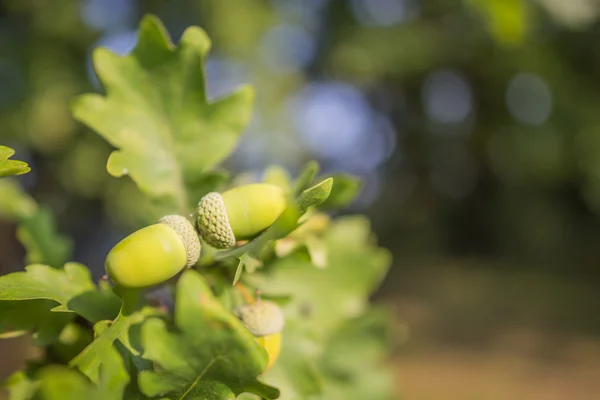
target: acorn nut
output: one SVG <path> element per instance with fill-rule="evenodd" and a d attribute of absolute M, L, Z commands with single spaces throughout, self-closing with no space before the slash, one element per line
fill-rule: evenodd
<path fill-rule="evenodd" d="M 276 303 L 260 300 L 255 303 L 239 307 L 234 312 L 254 337 L 257 343 L 265 349 L 268 355 L 268 363 L 265 371 L 271 368 L 279 356 L 281 349 L 281 332 L 284 326 L 284 316 L 282 311 Z"/>
<path fill-rule="evenodd" d="M 159 284 L 173 277 L 185 267 L 192 267 L 198 259 L 200 254 L 200 243 L 196 232 L 192 224 L 184 217 L 177 215 L 169 215 L 161 218 L 158 223 L 141 229 L 128 236 L 115 245 L 106 257 L 105 266 L 107 272 L 111 279 L 118 285 L 130 288 L 143 288 Z"/>
<path fill-rule="evenodd" d="M 196 212 L 196 223 L 200 234 L 209 245 L 220 249 L 234 247 L 237 241 L 252 239 L 275 222 L 286 207 L 286 201 L 284 192 L 279 186 L 263 183 L 244 185 L 221 193 L 215 192 L 209 193 L 202 198 L 198 204 Z"/>

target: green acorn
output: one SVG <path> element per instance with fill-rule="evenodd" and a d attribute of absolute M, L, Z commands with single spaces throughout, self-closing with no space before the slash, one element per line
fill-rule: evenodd
<path fill-rule="evenodd" d="M 216 248 L 229 248 L 235 246 L 236 241 L 251 239 L 273 224 L 286 207 L 286 201 L 284 192 L 279 186 L 263 183 L 257 183 L 240 186 L 221 193 L 213 192 L 209 193 L 202 198 L 198 204 L 196 212 L 196 222 L 199 232 L 207 243 Z"/>
<path fill-rule="evenodd" d="M 158 223 L 141 229 L 131 234 L 115 245 L 108 255 L 105 262 L 106 271 L 112 280 L 118 285 L 130 288 L 143 288 L 159 284 L 173 277 L 185 267 L 190 267 L 196 263 L 200 254 L 200 243 L 196 231 L 190 222 L 184 217 L 177 215 L 170 215 L 161 218 Z"/>
<path fill-rule="evenodd" d="M 256 342 L 266 350 L 268 357 L 268 364 L 265 371 L 271 368 L 279 356 L 281 349 L 281 332 L 284 326 L 284 316 L 282 311 L 278 305 L 272 302 L 264 301 L 259 299 L 256 303 L 242 306 L 236 309 L 234 313 L 242 322 L 255 338 Z"/>

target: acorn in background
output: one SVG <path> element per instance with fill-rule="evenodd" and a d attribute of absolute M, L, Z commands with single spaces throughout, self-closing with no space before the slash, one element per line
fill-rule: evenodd
<path fill-rule="evenodd" d="M 190 267 L 196 263 L 200 254 L 200 242 L 193 226 L 186 218 L 178 215 L 169 215 L 161 218 L 157 223 L 138 230 L 125 238 L 115 245 L 106 257 L 105 265 L 108 276 L 119 286 L 130 288 L 144 288 L 159 284 L 173 277 L 185 267 Z"/>
<path fill-rule="evenodd" d="M 284 326 L 284 316 L 282 311 L 278 305 L 269 301 L 264 301 L 259 298 L 256 303 L 242 306 L 238 308 L 234 311 L 235 314 L 252 334 L 257 342 L 265 349 L 268 355 L 268 363 L 265 371 L 269 370 L 278 358 L 281 350 L 281 332 Z"/>
<path fill-rule="evenodd" d="M 275 222 L 284 210 L 286 206 L 285 192 L 277 185 L 263 183 L 245 185 L 231 189 L 222 193 L 214 192 L 209 193 L 202 198 L 198 204 L 196 211 L 196 224 L 201 236 L 209 245 L 221 249 L 234 247 L 237 241 L 252 239 Z"/>

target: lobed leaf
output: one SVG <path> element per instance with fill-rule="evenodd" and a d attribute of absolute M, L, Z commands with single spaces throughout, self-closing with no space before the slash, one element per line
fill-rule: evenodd
<path fill-rule="evenodd" d="M 177 331 L 169 331 L 165 322 L 159 319 L 150 319 L 142 326 L 142 342 L 145 350 L 144 357 L 155 362 L 157 366 L 154 371 L 142 371 L 139 375 L 138 381 L 143 394 L 152 397 L 158 396 L 181 399 L 232 399 L 244 392 L 254 393 L 267 399 L 276 399 L 279 395 L 279 391 L 258 381 L 256 377 L 265 369 L 267 362 L 266 352 L 256 343 L 254 338 L 236 317 L 223 307 L 215 297 L 204 279 L 196 271 L 188 270 L 182 276 L 177 286 L 176 298 L 175 321 Z"/>
<path fill-rule="evenodd" d="M 142 319 L 120 314 L 113 322 L 103 321 L 98 322 L 94 327 L 96 334 L 94 341 L 89 345 L 70 362 L 69 366 L 78 369 L 89 378 L 92 382 L 97 383 L 100 381 L 100 373 L 102 366 L 107 364 L 116 350 L 113 346 L 114 342 L 122 338 L 127 336 L 130 327 L 136 323 L 140 323 Z"/>
<path fill-rule="evenodd" d="M 391 263 L 391 256 L 387 250 L 375 246 L 372 242 L 369 220 L 359 215 L 337 219 L 323 237 L 328 262 L 326 268 L 316 268 L 310 261 L 299 258 L 294 254 L 276 261 L 270 265 L 271 274 L 251 275 L 246 277 L 247 281 L 267 295 L 284 295 L 291 296 L 292 300 L 288 307 L 290 315 L 301 319 L 306 327 L 310 327 L 318 336 L 325 338 L 345 320 L 360 315 L 367 307 L 369 295 L 375 290 L 385 275 Z"/>
<path fill-rule="evenodd" d="M 49 310 L 56 306 L 56 302 L 49 300 L 27 300 L 25 301 L 0 301 L 0 339 L 16 337 L 30 332 L 34 332 L 33 337 L 35 344 L 39 346 L 49 345 L 58 341 L 61 333 L 70 321 L 74 320 L 75 314 L 59 313 L 54 313 Z"/>
<path fill-rule="evenodd" d="M 76 118 L 94 130 L 116 148 L 108 159 L 107 170 L 113 176 L 129 175 L 148 196 L 168 199 L 174 212 L 187 212 L 188 204 L 199 199 L 187 199 L 188 193 L 195 193 L 197 185 L 203 184 L 202 174 L 207 173 L 229 155 L 250 119 L 253 96 L 251 88 L 245 86 L 229 96 L 213 102 L 208 102 L 203 66 L 211 44 L 205 32 L 197 27 L 189 27 L 183 34 L 177 47 L 173 45 L 162 23 L 155 16 L 146 16 L 141 21 L 138 34 L 138 42 L 131 54 L 121 57 L 103 48 L 96 49 L 93 54 L 94 69 L 106 91 L 106 96 L 90 94 L 79 97 L 73 104 L 73 112 Z"/>
<path fill-rule="evenodd" d="M 117 350 L 113 347 L 109 347 L 104 350 L 102 366 L 99 367 L 98 378 L 95 382 L 91 382 L 81 374 L 71 369 L 61 366 L 52 366 L 42 369 L 38 375 L 39 383 L 39 388 L 36 394 L 39 398 L 46 400 L 122 400 L 125 388 L 130 379 L 122 360 Z"/>
<path fill-rule="evenodd" d="M 264 375 L 265 381 L 279 388 L 282 392 L 281 400 L 296 399 L 318 399 L 323 391 L 324 381 L 317 362 L 319 358 L 320 348 L 310 337 L 302 325 L 302 321 L 288 319 L 282 335 L 282 345 L 281 354 L 271 370 Z"/>
<path fill-rule="evenodd" d="M 350 398 L 367 398 L 375 400 L 389 400 L 394 399 L 394 380 L 393 371 L 386 366 L 385 362 L 391 337 L 390 315 L 385 309 L 373 309 L 357 318 L 348 320 L 335 331 L 326 345 L 325 350 L 319 359 L 319 364 L 325 384 L 323 388 L 322 399 L 333 400 L 344 400 Z"/>
<path fill-rule="evenodd" d="M 107 362 L 107 357 L 111 357 L 111 350 L 119 349 L 127 356 L 128 360 L 139 366 L 143 366 L 139 352 L 135 347 L 134 328 L 139 326 L 143 321 L 150 317 L 162 315 L 162 311 L 154 307 L 143 306 L 140 289 L 131 289 L 116 286 L 113 292 L 122 299 L 120 312 L 113 321 L 103 320 L 94 325 L 95 340 L 69 362 L 70 367 L 77 368 L 93 382 L 97 383 L 100 378 L 101 367 Z M 118 340 L 120 347 L 113 346 Z"/>
<path fill-rule="evenodd" d="M 27 266 L 24 272 L 16 272 L 0 277 L 0 305 L 5 301 L 12 302 L 16 301 L 51 300 L 55 306 L 51 311 L 60 312 L 71 312 L 76 313 L 90 321 L 95 322 L 100 320 L 113 318 L 117 314 L 120 301 L 111 293 L 104 289 L 98 290 L 92 282 L 89 270 L 83 265 L 76 263 L 68 263 L 61 269 L 56 269 L 46 265 L 36 264 Z"/>

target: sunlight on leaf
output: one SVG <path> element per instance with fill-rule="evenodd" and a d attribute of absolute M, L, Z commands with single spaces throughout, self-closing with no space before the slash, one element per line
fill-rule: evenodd
<path fill-rule="evenodd" d="M 361 216 L 342 217 L 331 224 L 330 228 L 323 236 L 328 262 L 326 268 L 317 268 L 310 261 L 298 258 L 294 253 L 269 265 L 271 273 L 267 275 L 249 275 L 245 278 L 267 295 L 290 295 L 293 300 L 288 306 L 290 315 L 303 319 L 304 326 L 312 328 L 317 335 L 325 337 L 346 319 L 358 316 L 367 308 L 369 296 L 378 286 L 387 272 L 391 262 L 390 252 L 374 245 L 368 220 Z"/>
<path fill-rule="evenodd" d="M 188 203 L 198 199 L 187 199 L 188 191 L 193 192 L 202 174 L 208 172 L 231 153 L 240 134 L 249 122 L 253 100 L 253 93 L 250 87 L 243 87 L 229 96 L 211 103 L 207 101 L 203 65 L 211 44 L 205 32 L 196 26 L 185 30 L 177 47 L 173 45 L 162 24 L 155 16 L 146 16 L 140 23 L 137 45 L 130 55 L 120 57 L 104 48 L 95 49 L 93 56 L 95 70 L 108 95 L 87 94 L 80 97 L 73 103 L 73 112 L 76 118 L 93 129 L 117 149 L 109 157 L 107 168 L 110 174 L 117 177 L 129 174 L 146 195 L 169 199 L 174 212 L 187 212 Z"/>
<path fill-rule="evenodd" d="M 24 174 L 30 171 L 31 169 L 28 164 L 22 161 L 14 160 L 9 160 L 10 157 L 15 154 L 14 150 L 8 147 L 0 145 L 0 178 L 16 175 Z"/>
<path fill-rule="evenodd" d="M 89 270 L 83 265 L 76 263 L 67 263 L 63 269 L 57 269 L 44 265 L 36 264 L 28 266 L 24 272 L 16 272 L 0 277 L 0 302 L 4 301 L 51 300 L 59 304 L 52 311 L 59 312 L 74 312 L 93 322 L 114 317 L 118 311 L 119 300 L 112 294 L 97 290 L 91 279 Z"/>

